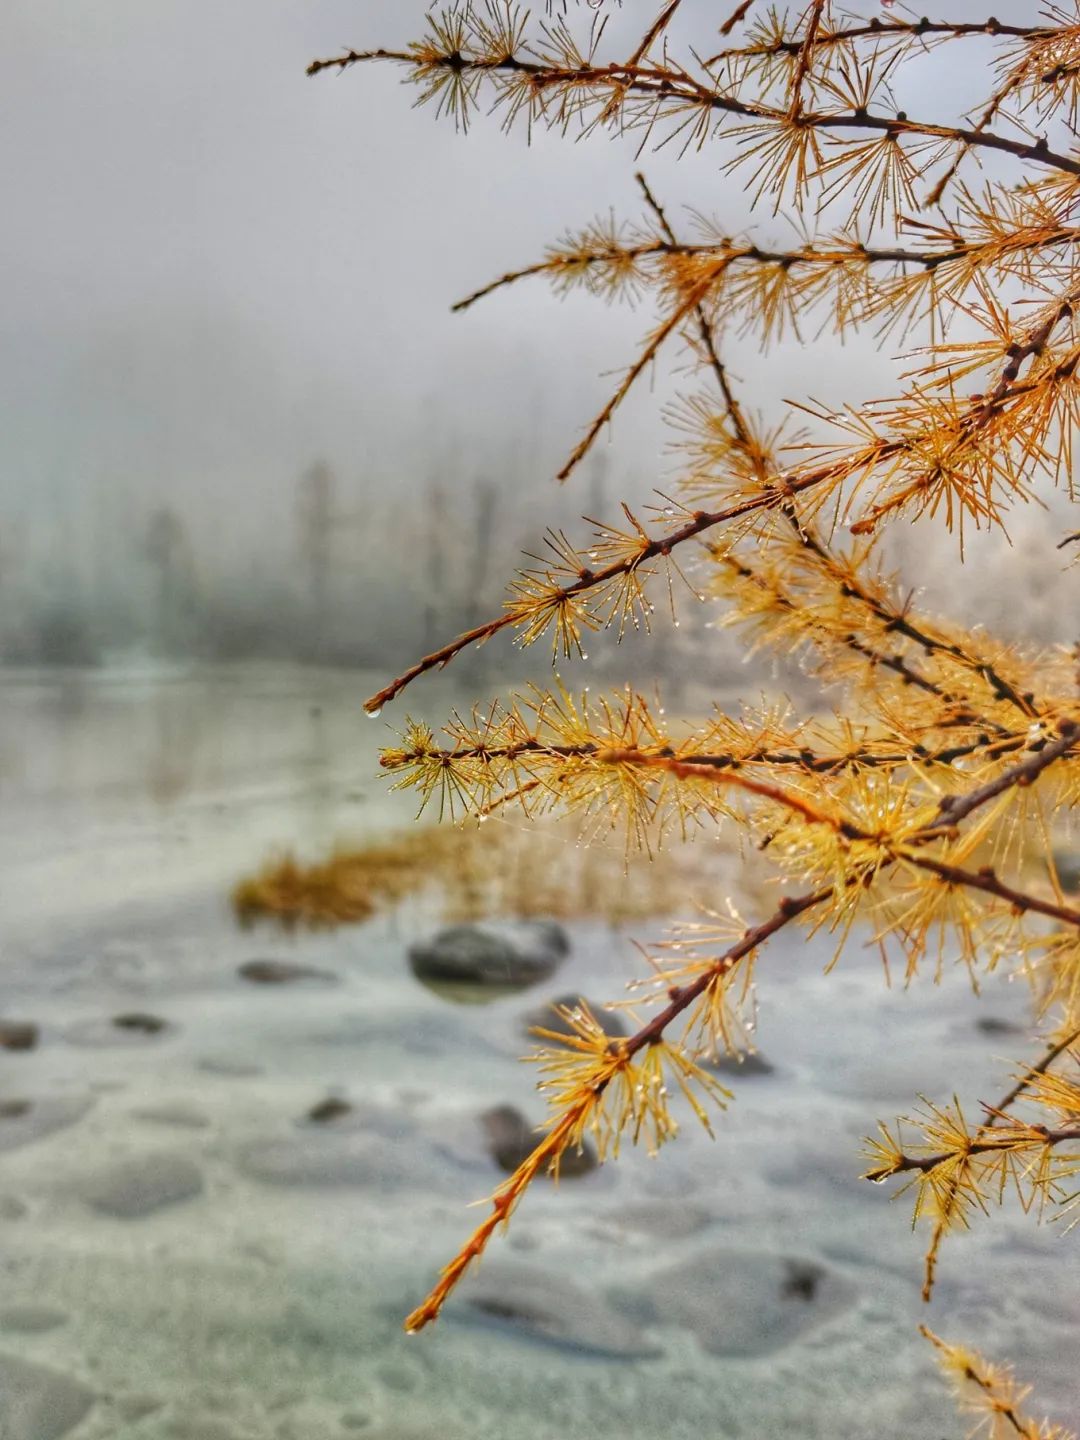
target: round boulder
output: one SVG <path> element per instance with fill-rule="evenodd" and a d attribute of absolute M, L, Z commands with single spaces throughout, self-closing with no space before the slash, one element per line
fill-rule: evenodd
<path fill-rule="evenodd" d="M 499 1105 L 483 1113 L 480 1118 L 491 1157 L 499 1167 L 507 1173 L 513 1173 L 534 1149 L 539 1137 L 522 1112 L 510 1105 Z M 598 1162 L 594 1147 L 587 1140 L 580 1150 L 569 1149 L 561 1156 L 558 1173 L 561 1177 L 576 1178 L 595 1169 Z"/>
<path fill-rule="evenodd" d="M 502 992 L 524 988 L 549 978 L 569 952 L 569 942 L 563 929 L 553 922 L 521 921 L 454 925 L 441 930 L 428 940 L 409 947 L 409 960 L 414 973 L 422 982 L 438 987 L 448 986 Z"/>
<path fill-rule="evenodd" d="M 26 1051 L 36 1047 L 39 1037 L 39 1030 L 36 1024 L 29 1022 L 19 1022 L 8 1020 L 0 1020 L 0 1047 L 12 1051 Z"/>

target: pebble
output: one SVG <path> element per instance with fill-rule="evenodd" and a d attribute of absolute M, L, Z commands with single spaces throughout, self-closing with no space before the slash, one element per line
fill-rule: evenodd
<path fill-rule="evenodd" d="M 326 984 L 338 984 L 338 977 L 331 972 L 300 964 L 271 959 L 247 961 L 238 967 L 238 974 L 244 979 L 252 983 L 271 985 L 292 984 L 307 981 L 315 981 Z"/>
<path fill-rule="evenodd" d="M 183 1155 L 168 1153 L 155 1153 L 131 1157 L 108 1165 L 80 1187 L 78 1192 L 83 1201 L 99 1213 L 121 1219 L 138 1219 L 201 1194 L 204 1187 L 202 1174 L 192 1161 Z"/>
<path fill-rule="evenodd" d="M 658 1320 L 690 1330 L 704 1351 L 719 1356 L 750 1358 L 776 1353 L 853 1304 L 857 1294 L 852 1284 L 814 1259 L 724 1248 L 706 1252 L 656 1274 L 650 1286 L 651 1308 Z"/>
<path fill-rule="evenodd" d="M 491 1157 L 500 1168 L 508 1173 L 514 1172 L 536 1146 L 539 1136 L 521 1111 L 510 1105 L 500 1105 L 483 1113 L 480 1117 Z M 580 1150 L 568 1149 L 560 1159 L 559 1177 L 579 1177 L 595 1169 L 598 1162 L 594 1147 L 587 1139 Z"/>
<path fill-rule="evenodd" d="M 975 1027 L 982 1034 L 992 1036 L 1023 1036 L 1026 1032 L 1023 1026 L 1013 1021 L 995 1016 L 979 1016 L 975 1022 Z"/>
<path fill-rule="evenodd" d="M 12 1356 L 0 1354 L 0 1435 L 5 1440 L 59 1440 L 76 1426 L 94 1405 L 95 1397 L 91 1390 L 74 1378 Z"/>
<path fill-rule="evenodd" d="M 19 1022 L 7 1020 L 0 1020 L 0 1047 L 12 1051 L 27 1051 L 35 1048 L 39 1039 L 39 1026 L 29 1022 Z"/>
<path fill-rule="evenodd" d="M 439 931 L 428 941 L 409 947 L 409 958 L 414 974 L 426 982 L 503 990 L 523 988 L 549 978 L 568 953 L 569 945 L 565 932 L 555 922 L 523 921 L 455 925 Z"/>
<path fill-rule="evenodd" d="M 306 1119 L 311 1122 L 319 1124 L 326 1124 L 341 1120 L 353 1113 L 353 1106 L 348 1102 L 338 1097 L 328 1096 L 310 1108 L 306 1114 Z"/>
<path fill-rule="evenodd" d="M 595 1289 L 577 1285 L 564 1274 L 517 1262 L 490 1261 L 463 1281 L 459 1294 L 464 1303 L 448 1313 L 461 1315 L 463 1310 L 477 1318 L 497 1321 L 523 1336 L 570 1349 L 580 1354 L 611 1358 L 647 1358 L 661 1352 L 643 1336 L 640 1326 L 612 1309 Z"/>
<path fill-rule="evenodd" d="M 16 1098 L 0 1101 L 0 1152 L 11 1150 L 37 1140 L 76 1123 L 89 1111 L 95 1101 L 89 1096 L 58 1096 L 35 1100 Z"/>
<path fill-rule="evenodd" d="M 573 994 L 566 994 L 557 997 L 526 1013 L 522 1020 L 522 1028 L 531 1038 L 536 1039 L 531 1033 L 535 1028 L 543 1029 L 562 1036 L 571 1036 L 576 1033 L 569 1024 L 558 1012 L 556 1006 L 573 1011 L 584 1004 L 605 1034 L 617 1038 L 627 1035 L 627 1029 L 619 1016 Z"/>
<path fill-rule="evenodd" d="M 121 1030 L 133 1032 L 144 1035 L 156 1035 L 164 1032 L 168 1028 L 168 1022 L 160 1017 L 144 1012 L 129 1012 L 113 1017 L 112 1025 Z"/>

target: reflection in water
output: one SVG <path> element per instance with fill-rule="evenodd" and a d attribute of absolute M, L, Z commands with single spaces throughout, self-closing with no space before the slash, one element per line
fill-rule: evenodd
<path fill-rule="evenodd" d="M 207 723 L 205 708 L 198 695 L 184 688 L 178 695 L 160 691 L 154 695 L 153 703 L 155 745 L 150 764 L 147 788 L 149 794 L 159 805 L 167 806 L 181 799 L 192 787 L 202 731 Z"/>

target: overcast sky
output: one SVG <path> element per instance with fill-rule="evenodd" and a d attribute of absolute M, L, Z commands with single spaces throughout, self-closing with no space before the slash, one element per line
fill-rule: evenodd
<path fill-rule="evenodd" d="M 624 365 L 649 318 L 581 297 L 559 304 L 542 283 L 525 284 L 455 318 L 448 303 L 503 270 L 537 257 L 547 241 L 607 210 L 638 216 L 633 144 L 598 137 L 579 145 L 549 134 L 503 136 L 495 122 L 479 120 L 466 138 L 413 102 L 397 68 L 368 66 L 309 80 L 306 62 L 353 44 L 400 44 L 420 34 L 424 5 L 402 0 L 5 0 L 0 68 L 0 174 L 4 176 L 0 252 L 4 297 L 0 310 L 0 521 L 43 511 L 69 521 L 103 487 L 116 497 L 170 490 L 196 509 L 257 529 L 280 510 L 295 475 L 316 455 L 412 496 L 418 474 L 462 454 L 519 487 L 543 486 L 607 391 L 601 372 Z M 792 345 L 766 364 L 752 351 L 728 357 L 766 402 L 827 389 L 825 378 L 890 373 L 865 345 L 812 362 Z M 681 200 L 743 224 L 748 216 L 741 181 L 721 176 L 722 150 L 677 159 L 672 149 L 643 157 L 649 177 L 675 214 Z M 624 474 L 666 476 L 656 413 L 664 376 L 622 411 L 614 433 L 612 491 Z M 675 35 L 711 35 L 719 12 L 713 0 L 687 0 Z M 612 22 L 632 42 L 657 5 L 630 0 Z M 953 92 L 967 77 L 931 64 L 921 90 L 930 103 L 944 76 Z M 784 221 L 765 218 L 766 230 L 783 236 Z"/>
<path fill-rule="evenodd" d="M 619 362 L 644 322 L 587 304 L 560 308 L 539 284 L 502 297 L 464 318 L 451 318 L 448 302 L 503 268 L 530 259 L 568 223 L 581 223 L 610 205 L 638 210 L 626 147 L 565 144 L 540 135 L 531 148 L 483 123 L 467 139 L 412 104 L 396 70 L 372 67 L 310 80 L 303 72 L 310 57 L 368 41 L 399 43 L 420 33 L 422 6 L 373 0 L 117 0 L 91 7 L 65 0 L 6 0 L 0 70 L 0 168 L 6 180 L 0 255 L 2 272 L 4 495 L 106 468 L 208 490 L 305 464 L 314 452 L 396 473 L 422 446 L 467 442 L 493 423 L 508 434 L 534 435 L 525 414 L 534 400 L 571 429 L 543 437 L 547 473 L 603 388 L 596 371 Z"/>

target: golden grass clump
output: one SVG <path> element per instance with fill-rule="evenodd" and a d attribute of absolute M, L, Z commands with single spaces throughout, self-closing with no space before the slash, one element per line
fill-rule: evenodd
<path fill-rule="evenodd" d="M 615 926 L 670 917 L 676 885 L 682 902 L 692 911 L 712 902 L 718 886 L 732 878 L 731 856 L 673 841 L 654 856 L 600 846 L 578 846 L 576 827 L 564 822 L 521 828 L 494 820 L 490 824 L 455 827 L 418 827 L 362 847 L 342 847 L 322 861 L 304 865 L 291 854 L 271 861 L 255 874 L 240 881 L 233 891 L 233 908 L 243 924 L 269 919 L 285 927 L 321 928 L 364 921 L 377 914 L 390 912 L 406 900 L 427 902 L 438 917 L 458 922 L 503 917 L 603 921 Z M 739 888 L 744 893 L 750 881 L 743 877 Z"/>

